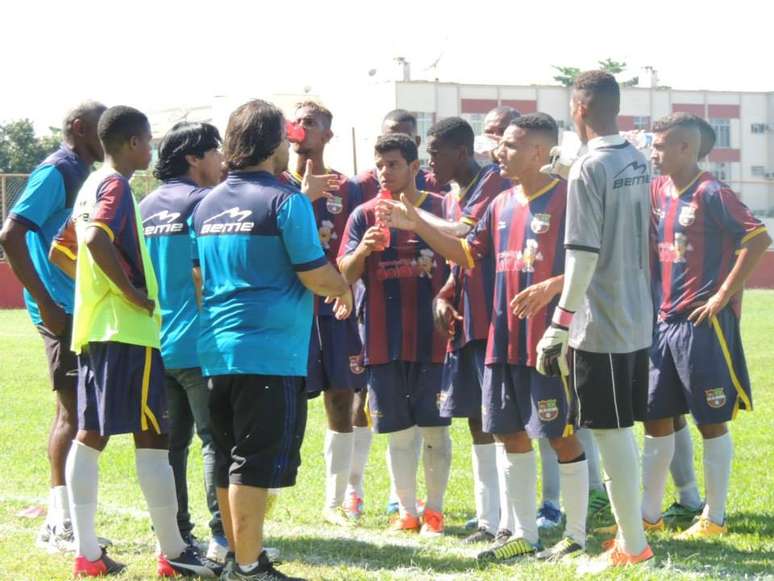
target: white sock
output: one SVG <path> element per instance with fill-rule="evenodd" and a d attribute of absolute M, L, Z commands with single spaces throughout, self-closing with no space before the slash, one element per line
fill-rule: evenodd
<path fill-rule="evenodd" d="M 388 455 L 392 484 L 399 502 L 401 513 L 417 516 L 416 503 L 416 476 L 418 463 L 415 444 L 416 440 L 416 431 L 414 427 L 389 434 Z"/>
<path fill-rule="evenodd" d="M 186 546 L 180 534 L 176 519 L 178 507 L 173 473 L 168 458 L 168 449 L 156 449 L 136 448 L 135 453 L 136 471 L 139 483 L 147 504 L 154 529 L 162 553 L 171 559 L 177 557 L 185 550 Z"/>
<path fill-rule="evenodd" d="M 497 442 L 495 443 L 496 451 L 496 459 L 498 474 L 498 481 L 500 504 L 500 515 L 498 527 L 498 531 L 508 531 L 512 533 L 515 528 L 515 521 L 513 505 L 509 498 L 508 491 L 508 484 L 506 479 L 508 462 L 507 455 L 504 444 Z"/>
<path fill-rule="evenodd" d="M 675 441 L 673 433 L 662 437 L 649 436 L 645 435 L 642 457 L 642 476 L 643 482 L 642 515 L 643 519 L 650 523 L 656 523 L 662 518 L 662 504 L 670 465 L 674 452 Z"/>
<path fill-rule="evenodd" d="M 423 460 L 427 493 L 426 509 L 442 513 L 444 498 L 449 479 L 451 464 L 452 445 L 448 426 L 441 426 L 437 427 L 423 427 L 419 430 L 424 442 L 424 456 Z"/>
<path fill-rule="evenodd" d="M 70 515 L 68 493 L 66 486 L 61 485 L 50 488 L 48 513 L 47 514 L 46 522 L 50 525 L 58 529 L 63 527 L 66 520 L 70 520 Z"/>
<path fill-rule="evenodd" d="M 98 463 L 100 452 L 76 440 L 72 445 L 67 457 L 65 469 L 71 516 L 76 546 L 76 554 L 82 556 L 91 561 L 99 559 L 101 555 L 101 550 L 97 538 L 94 523 L 97 505 L 98 489 Z"/>
<path fill-rule="evenodd" d="M 589 471 L 589 490 L 605 491 L 601 469 L 599 454 L 599 450 L 597 446 L 591 429 L 585 428 L 581 428 L 577 430 L 576 435 L 581 442 L 585 453 Z"/>
<path fill-rule="evenodd" d="M 679 503 L 684 506 L 695 509 L 701 506 L 702 502 L 698 489 L 694 465 L 694 449 L 689 426 L 687 424 L 682 428 L 674 432 L 675 444 L 674 454 L 670 466 L 671 475 L 679 495 Z"/>
<path fill-rule="evenodd" d="M 412 431 L 415 439 L 413 444 L 415 451 L 417 467 L 421 453 L 421 446 L 422 442 L 417 425 L 407 429 Z M 395 488 L 394 479 L 391 480 L 390 488 L 389 503 L 395 503 L 399 502 L 398 494 Z M 389 467 L 391 464 L 390 449 L 388 445 L 386 453 L 386 460 Z"/>
<path fill-rule="evenodd" d="M 706 502 L 703 515 L 716 524 L 722 525 L 725 521 L 726 506 L 733 453 L 733 445 L 729 431 L 720 437 L 703 440 L 703 456 Z"/>
<path fill-rule="evenodd" d="M 566 516 L 565 535 L 570 537 L 581 546 L 585 548 L 586 538 L 586 523 L 588 507 L 589 473 L 587 459 L 575 462 L 567 463 L 558 463 L 562 499 Z"/>
<path fill-rule="evenodd" d="M 542 500 L 551 502 L 556 508 L 560 508 L 560 479 L 558 458 L 549 441 L 547 438 L 539 438 L 538 441 L 541 459 L 542 477 Z"/>
<path fill-rule="evenodd" d="M 506 453 L 505 477 L 510 505 L 512 506 L 515 517 L 514 529 L 512 529 L 515 537 L 522 537 L 534 544 L 538 542 L 539 538 L 536 520 L 537 514 L 536 504 L 537 496 L 537 472 L 536 459 L 534 451 L 526 453 Z"/>
<path fill-rule="evenodd" d="M 476 505 L 476 514 L 479 528 L 483 528 L 492 534 L 496 533 L 499 520 L 500 506 L 499 483 L 496 454 L 496 446 L 493 442 L 489 444 L 472 445 L 472 458 L 474 481 L 474 490 Z"/>
<path fill-rule="evenodd" d="M 633 429 L 631 427 L 619 429 L 592 430 L 601 454 L 602 463 L 609 479 L 607 488 L 612 508 L 618 527 L 618 537 L 625 552 L 631 555 L 638 555 L 647 547 L 642 521 L 639 455 L 633 433 Z"/>
<path fill-rule="evenodd" d="M 353 449 L 347 493 L 354 492 L 360 499 L 364 498 L 364 474 L 368 459 L 372 442 L 373 435 L 371 429 L 367 427 L 359 427 L 357 426 L 353 428 Z"/>
<path fill-rule="evenodd" d="M 339 433 L 328 429 L 325 436 L 324 451 L 326 470 L 326 507 L 334 509 L 342 505 L 347 484 L 350 475 L 353 446 L 353 433 Z"/>

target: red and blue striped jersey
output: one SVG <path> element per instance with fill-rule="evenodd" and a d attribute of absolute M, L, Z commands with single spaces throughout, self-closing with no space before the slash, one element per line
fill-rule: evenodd
<path fill-rule="evenodd" d="M 490 321 L 493 291 L 493 273 L 491 261 L 483 261 L 472 269 L 464 268 L 457 265 L 452 266 L 454 281 L 453 297 L 449 297 L 454 307 L 463 318 L 462 324 L 457 326 L 455 335 L 449 342 L 449 350 L 458 350 L 472 340 L 483 340 L 487 338 Z M 448 221 L 459 222 L 475 227 L 494 198 L 512 185 L 509 180 L 500 176 L 499 167 L 493 163 L 483 167 L 471 183 L 463 191 L 447 193 L 444 199 L 444 216 Z"/>
<path fill-rule="evenodd" d="M 722 285 L 735 263 L 736 252 L 747 240 L 766 231 L 766 227 L 757 219 L 728 186 L 708 172 L 701 172 L 683 191 L 678 191 L 670 178 L 666 176 L 653 180 L 651 186 L 653 230 L 656 237 L 655 248 L 658 280 L 656 301 L 659 306 L 658 317 L 663 320 L 687 315 L 694 308 L 707 301 Z"/>
<path fill-rule="evenodd" d="M 362 202 L 366 202 L 376 197 L 381 188 L 378 179 L 376 168 L 372 168 L 359 173 L 353 180 L 357 185 L 360 191 Z M 416 177 L 416 187 L 418 191 L 425 191 L 435 193 L 440 193 L 449 189 L 439 184 L 433 173 L 424 169 L 420 169 Z"/>
<path fill-rule="evenodd" d="M 566 181 L 555 180 L 527 199 L 518 185 L 498 195 L 490 205 L 479 223 L 463 242 L 470 264 L 477 268 L 484 261 L 491 261 L 494 272 L 492 309 L 488 333 L 486 364 L 505 364 L 535 366 L 537 359 L 536 346 L 550 323 L 552 313 L 558 301 L 558 296 L 534 316 L 527 319 L 519 319 L 511 313 L 510 302 L 519 292 L 532 285 L 562 274 L 564 270 L 565 253 L 564 241 L 567 192 Z"/>
<path fill-rule="evenodd" d="M 335 174 L 338 178 L 338 189 L 329 197 L 319 198 L 313 203 L 313 207 L 321 245 L 331 263 L 336 267 L 336 259 L 348 218 L 352 212 L 362 201 L 361 192 L 355 182 L 339 172 L 334 170 L 326 170 L 326 173 Z M 287 171 L 278 176 L 280 181 L 300 190 L 303 177 L 295 172 Z M 315 297 L 315 314 L 326 316 L 333 316 L 333 304 L 325 304 L 323 297 Z"/>
<path fill-rule="evenodd" d="M 395 361 L 441 363 L 444 359 L 446 338 L 434 328 L 431 302 L 447 279 L 449 271 L 446 261 L 413 232 L 391 229 L 390 245 L 385 251 L 372 253 L 366 260 L 362 281 L 364 285 L 362 310 L 365 326 L 364 356 L 366 365 L 377 365 Z M 368 229 L 376 224 L 375 209 L 378 202 L 376 198 L 358 206 L 350 217 L 339 250 L 339 257 L 353 253 Z M 441 218 L 443 210 L 443 198 L 436 194 L 420 191 L 416 206 Z"/>

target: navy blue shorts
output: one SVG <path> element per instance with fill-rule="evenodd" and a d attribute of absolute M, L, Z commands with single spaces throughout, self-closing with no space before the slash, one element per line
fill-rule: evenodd
<path fill-rule="evenodd" d="M 388 433 L 403 430 L 415 426 L 425 427 L 448 426 L 452 420 L 440 416 L 440 405 L 442 370 L 442 364 L 396 361 L 387 364 L 367 366 L 368 394 L 367 409 L 370 416 L 373 430 L 378 433 Z"/>
<path fill-rule="evenodd" d="M 78 388 L 77 397 L 79 429 L 98 432 L 103 436 L 146 431 L 151 430 L 158 434 L 168 433 L 168 416 L 164 367 L 160 351 L 154 348 L 115 342 L 89 342 L 78 357 Z"/>
<path fill-rule="evenodd" d="M 447 353 L 443 369 L 441 401 L 441 416 L 448 418 L 481 418 L 482 387 L 484 372 L 484 364 L 486 352 L 486 340 L 470 341 L 460 349 L 452 352 Z"/>
<path fill-rule="evenodd" d="M 647 411 L 646 419 L 660 419 L 684 414 L 690 411 L 698 425 L 726 422 L 734 418 L 738 409 L 752 410 L 751 387 L 741 339 L 738 318 L 728 306 L 712 320 L 695 327 L 688 319 L 657 323 L 651 355 Z"/>
<path fill-rule="evenodd" d="M 548 377 L 542 375 L 534 368 L 521 365 L 495 364 L 486 366 L 484 376 L 482 399 L 482 417 L 483 431 L 487 433 L 504 434 L 525 431 L 530 438 L 555 438 L 569 436 L 574 432 L 574 400 L 566 378 Z"/>
<path fill-rule="evenodd" d="M 353 315 L 343 321 L 331 316 L 314 316 L 310 344 L 306 385 L 308 396 L 312 398 L 329 389 L 346 389 L 357 391 L 365 389 L 365 369 L 363 365 L 362 345 L 356 319 Z"/>

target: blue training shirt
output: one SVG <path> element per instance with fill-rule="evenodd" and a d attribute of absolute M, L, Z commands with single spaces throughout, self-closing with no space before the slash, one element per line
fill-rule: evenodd
<path fill-rule="evenodd" d="M 192 270 L 198 263 L 194 236 L 190 225 L 193 211 L 211 189 L 198 186 L 190 180 L 179 178 L 166 181 L 142 200 L 140 206 L 143 223 L 143 232 L 159 285 L 159 302 L 162 316 L 161 349 L 165 367 L 171 369 L 195 368 L 199 366 L 196 344 L 199 333 L 199 312 L 196 299 Z"/>
<path fill-rule="evenodd" d="M 69 314 L 73 314 L 74 302 L 74 282 L 60 269 L 48 261 L 48 253 L 52 241 L 62 226 L 70 217 L 75 199 L 81 186 L 89 174 L 90 168 L 68 145 L 62 144 L 59 149 L 47 157 L 30 175 L 24 191 L 12 208 L 9 214 L 10 219 L 26 225 L 30 228 L 26 237 L 26 241 L 33 266 L 50 296 Z M 38 306 L 29 292 L 25 288 L 24 299 L 28 312 L 34 324 L 42 324 Z"/>
<path fill-rule="evenodd" d="M 296 272 L 312 270 L 328 263 L 320 243 L 312 205 L 307 197 L 296 189 L 282 183 L 268 172 L 230 172 L 226 180 L 211 191 L 195 210 L 193 220 L 203 281 L 203 304 L 198 345 L 199 360 L 204 376 L 243 374 L 287 376 L 306 376 L 313 309 L 313 295 L 301 284 Z"/>

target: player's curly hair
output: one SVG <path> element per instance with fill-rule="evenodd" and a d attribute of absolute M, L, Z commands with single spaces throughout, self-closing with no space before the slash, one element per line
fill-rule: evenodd
<path fill-rule="evenodd" d="M 208 151 L 219 148 L 222 140 L 217 128 L 209 123 L 204 123 L 183 121 L 174 125 L 161 141 L 158 150 L 158 159 L 153 174 L 157 179 L 164 181 L 185 175 L 190 167 L 185 157 L 190 154 L 202 159 Z"/>
<path fill-rule="evenodd" d="M 308 108 L 318 117 L 322 120 L 325 129 L 330 129 L 332 125 L 333 115 L 331 111 L 321 104 L 313 100 L 303 100 L 305 101 L 298 102 L 295 107 L 296 111 L 303 108 Z"/>
<path fill-rule="evenodd" d="M 666 116 L 654 122 L 652 128 L 653 133 L 662 133 L 677 127 L 689 128 L 697 130 L 700 135 L 700 142 L 698 158 L 702 159 L 708 155 L 714 147 L 716 139 L 716 135 L 715 131 L 707 121 L 696 115 L 684 112 L 677 112 Z"/>
<path fill-rule="evenodd" d="M 120 105 L 109 108 L 100 116 L 97 129 L 99 137 L 106 152 L 110 154 L 114 154 L 133 137 L 139 137 L 145 132 L 150 132 L 149 122 L 145 114 L 134 107 Z"/>
<path fill-rule="evenodd" d="M 429 129 L 427 134 L 428 138 L 433 137 L 437 140 L 445 144 L 455 147 L 464 147 L 469 155 L 473 155 L 475 135 L 471 125 L 465 120 L 460 117 L 448 117 L 437 122 Z"/>
<path fill-rule="evenodd" d="M 381 135 L 376 141 L 375 152 L 379 154 L 383 154 L 390 151 L 399 151 L 408 164 L 418 159 L 418 151 L 416 143 L 414 139 L 408 135 L 400 133 Z"/>
<path fill-rule="evenodd" d="M 224 143 L 224 155 L 229 170 L 239 170 L 250 166 L 259 164 L 269 158 L 283 141 L 285 128 L 285 120 L 281 110 L 274 105 L 266 101 L 254 99 L 240 106 L 230 115 L 226 131 Z"/>
<path fill-rule="evenodd" d="M 545 113 L 537 112 L 524 115 L 516 118 L 511 121 L 510 125 L 524 129 L 526 131 L 538 132 L 545 135 L 550 141 L 552 145 L 558 144 L 558 126 L 553 117 Z"/>
<path fill-rule="evenodd" d="M 573 86 L 574 91 L 581 94 L 590 111 L 598 115 L 617 115 L 620 109 L 620 86 L 613 75 L 601 70 L 591 70 L 580 73 L 575 79 Z"/>

